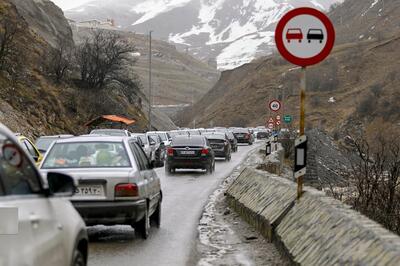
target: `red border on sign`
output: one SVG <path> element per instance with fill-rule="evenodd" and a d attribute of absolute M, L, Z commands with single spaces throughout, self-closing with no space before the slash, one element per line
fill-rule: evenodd
<path fill-rule="evenodd" d="M 275 40 L 277 48 L 280 53 L 285 59 L 294 64 L 304 67 L 316 64 L 322 61 L 329 55 L 333 48 L 335 41 L 335 32 L 334 27 L 332 23 L 328 17 L 323 13 L 318 10 L 311 8 L 304 7 L 295 9 L 285 14 L 279 22 L 276 29 L 275 34 Z M 313 57 L 309 58 L 303 58 L 297 57 L 291 54 L 286 48 L 284 44 L 283 33 L 285 27 L 288 22 L 293 18 L 300 15 L 309 15 L 314 16 L 320 20 L 326 28 L 327 32 L 327 42 L 323 50 L 317 55 Z"/>
<path fill-rule="evenodd" d="M 275 100 L 271 100 L 268 105 L 269 109 L 274 112 L 278 112 L 282 107 L 282 105 L 281 101 L 274 99 Z M 278 110 L 274 110 L 271 108 L 271 104 L 274 102 L 278 102 L 280 107 L 279 108 Z"/>

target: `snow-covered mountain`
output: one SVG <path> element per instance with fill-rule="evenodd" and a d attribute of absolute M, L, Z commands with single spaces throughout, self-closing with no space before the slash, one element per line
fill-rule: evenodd
<path fill-rule="evenodd" d="M 288 10 L 301 6 L 308 6 L 327 11 L 333 3 L 341 2 L 344 0 L 117 0 L 94 0 L 88 3 L 65 12 L 67 17 L 76 20 L 98 19 L 103 20 L 111 18 L 115 20 L 118 26 L 124 29 L 144 33 L 153 30 L 155 37 L 172 42 L 177 44 L 180 49 L 185 49 L 194 56 L 206 61 L 216 59 L 219 69 L 229 69 L 239 66 L 252 60 L 259 56 L 269 54 L 274 47 L 273 34 L 277 22 Z"/>

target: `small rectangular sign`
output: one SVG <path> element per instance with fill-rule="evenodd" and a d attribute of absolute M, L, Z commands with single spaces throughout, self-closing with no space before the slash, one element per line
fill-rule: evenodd
<path fill-rule="evenodd" d="M 0 207 L 0 235 L 14 235 L 18 234 L 18 208 L 16 207 Z"/>

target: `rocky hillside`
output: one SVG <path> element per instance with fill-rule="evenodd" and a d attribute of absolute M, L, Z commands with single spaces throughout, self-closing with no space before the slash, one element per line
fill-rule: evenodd
<path fill-rule="evenodd" d="M 87 129 L 82 125 L 89 120 L 99 115 L 106 114 L 117 114 L 136 119 L 135 130 L 141 130 L 147 126 L 147 120 L 144 109 L 146 104 L 145 97 L 141 98 L 140 90 L 134 93 L 134 87 L 130 92 L 119 90 L 95 91 L 80 89 L 72 82 L 55 83 L 45 70 L 45 63 L 49 56 L 55 42 L 60 36 L 67 45 L 73 45 L 72 32 L 61 10 L 51 2 L 47 0 L 1 0 L 0 5 L 0 33 L 4 33 L 6 28 L 15 30 L 9 56 L 4 65 L 1 59 L 0 82 L 0 121 L 14 130 L 30 136 L 35 136 L 43 134 L 68 133 L 83 133 Z M 154 125 L 158 128 L 173 128 L 174 124 L 168 119 L 158 119 Z"/>
<path fill-rule="evenodd" d="M 398 63 L 400 59 L 400 33 L 399 28 L 400 2 L 393 0 L 385 0 L 385 9 L 379 7 L 384 1 L 372 0 L 348 0 L 342 5 L 337 7 L 329 14 L 334 20 L 339 40 L 333 52 L 326 62 L 307 69 L 307 89 L 308 93 L 307 104 L 307 127 L 322 127 L 332 132 L 344 132 L 344 129 L 381 118 L 396 124 L 400 123 L 400 115 L 398 111 L 400 96 L 398 89 L 400 83 Z M 215 87 L 195 105 L 194 110 L 186 110 L 180 114 L 180 125 L 188 125 L 195 119 L 198 124 L 203 126 L 214 125 L 228 126 L 233 125 L 264 125 L 269 114 L 267 110 L 267 101 L 272 98 L 284 99 L 284 113 L 293 115 L 297 125 L 299 109 L 299 70 L 282 59 L 279 55 L 275 54 L 268 57 L 257 60 L 234 70 L 223 72 L 221 78 Z"/>
<path fill-rule="evenodd" d="M 79 21 L 93 19 L 105 20 L 110 18 L 114 19 L 117 25 L 121 28 L 143 33 L 153 29 L 156 37 L 173 43 L 180 44 L 181 49 L 188 49 L 191 54 L 205 61 L 216 59 L 219 69 L 232 69 L 263 55 L 269 54 L 274 46 L 273 39 L 273 33 L 277 22 L 284 13 L 293 8 L 300 6 L 309 6 L 328 11 L 332 3 L 340 2 L 343 0 L 117 0 L 93 0 L 81 6 L 66 11 L 66 17 Z"/>

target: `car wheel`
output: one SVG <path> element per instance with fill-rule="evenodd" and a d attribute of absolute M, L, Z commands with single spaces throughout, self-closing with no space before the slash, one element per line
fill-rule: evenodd
<path fill-rule="evenodd" d="M 206 174 L 212 174 L 213 170 L 212 162 L 210 165 L 206 167 Z"/>
<path fill-rule="evenodd" d="M 85 266 L 86 264 L 84 256 L 80 250 L 75 250 L 74 253 L 72 264 L 72 266 Z"/>
<path fill-rule="evenodd" d="M 154 212 L 150 218 L 150 222 L 152 226 L 153 224 L 155 227 L 160 228 L 161 224 L 161 200 L 158 204 L 156 211 Z"/>
<path fill-rule="evenodd" d="M 147 239 L 149 235 L 150 229 L 150 219 L 147 205 L 146 207 L 145 214 L 143 218 L 139 222 L 135 224 L 134 228 L 136 232 L 140 235 L 142 239 Z"/>

